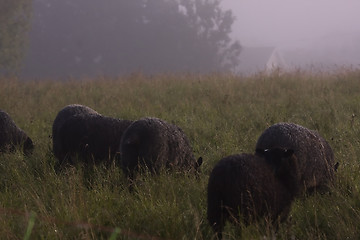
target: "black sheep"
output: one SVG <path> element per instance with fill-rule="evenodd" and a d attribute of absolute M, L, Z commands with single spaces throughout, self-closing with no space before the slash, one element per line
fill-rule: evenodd
<path fill-rule="evenodd" d="M 315 191 L 322 192 L 328 191 L 334 180 L 335 176 L 336 165 L 334 161 L 334 155 L 331 147 L 328 142 L 319 135 L 316 131 L 310 130 L 302 126 L 292 123 L 279 123 L 271 126 L 262 133 L 257 142 L 256 146 L 256 150 L 276 148 L 276 147 L 293 149 L 298 160 L 297 164 L 301 175 L 301 179 L 298 183 L 299 195 L 305 192 L 310 193 Z M 293 166 L 289 166 L 290 169 Z"/>
<path fill-rule="evenodd" d="M 297 191 L 295 183 L 298 181 L 298 172 L 296 166 L 296 157 L 293 150 L 279 149 L 269 149 L 258 153 L 265 157 L 248 154 L 233 155 L 223 158 L 216 164 L 211 173 L 208 184 L 207 199 L 208 203 L 207 214 L 207 218 L 218 238 L 222 239 L 222 231 L 227 220 L 233 223 L 237 223 L 241 217 L 245 225 L 247 225 L 262 218 L 266 218 L 270 223 L 274 223 L 285 220 L 290 212 L 291 204 Z M 282 162 L 294 165 L 291 171 L 284 171 Z M 275 172 L 281 173 L 282 179 L 275 176 Z"/>
<path fill-rule="evenodd" d="M 58 159 L 63 158 L 64 151 L 60 141 L 59 132 L 61 127 L 66 120 L 75 115 L 80 114 L 91 114 L 100 115 L 94 110 L 86 106 L 78 104 L 72 104 L 66 106 L 58 112 L 58 113 L 53 123 L 52 130 L 53 150 L 54 154 Z"/>
<path fill-rule="evenodd" d="M 145 168 L 149 170 L 153 173 L 157 173 L 162 169 L 169 169 L 182 171 L 197 172 L 202 162 L 202 158 L 200 158 L 196 161 L 189 141 L 184 132 L 177 126 L 166 122 L 157 118 L 143 118 L 132 123 L 126 130 L 123 135 L 120 146 L 121 162 L 121 166 L 123 171 L 129 180 L 133 180 L 135 172 L 139 171 L 140 169 Z"/>
<path fill-rule="evenodd" d="M 34 146 L 33 142 L 30 137 L 28 137 L 26 133 L 16 125 L 12 118 L 4 111 L 0 110 L 0 152 L 12 152 L 16 150 L 16 149 L 20 149 L 27 155 L 31 154 L 33 150 Z"/>
<path fill-rule="evenodd" d="M 78 114 L 68 118 L 61 126 L 59 129 L 57 141 L 61 147 L 61 151 L 57 152 L 57 157 L 59 160 L 60 165 L 67 164 L 75 164 L 74 160 L 79 159 L 83 162 L 88 163 L 106 163 L 108 164 L 112 162 L 118 150 L 123 132 L 133 122 L 129 120 L 124 120 L 107 117 L 97 114 Z"/>

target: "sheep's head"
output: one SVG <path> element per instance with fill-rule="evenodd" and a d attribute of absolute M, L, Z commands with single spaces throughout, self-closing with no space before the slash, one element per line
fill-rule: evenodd
<path fill-rule="evenodd" d="M 290 190 L 296 193 L 299 187 L 300 179 L 300 175 L 298 167 L 297 159 L 293 149 L 272 148 L 270 149 L 256 149 L 256 154 L 264 158 L 265 158 L 266 162 L 270 164 L 274 171 L 275 176 L 277 176 L 283 183 L 287 185 Z"/>
<path fill-rule="evenodd" d="M 270 149 L 256 149 L 256 153 L 261 156 L 265 158 L 267 162 L 271 164 L 274 168 L 277 171 L 284 166 L 290 164 L 291 160 L 291 158 L 294 154 L 294 150 L 290 149 L 276 148 L 272 148 Z"/>

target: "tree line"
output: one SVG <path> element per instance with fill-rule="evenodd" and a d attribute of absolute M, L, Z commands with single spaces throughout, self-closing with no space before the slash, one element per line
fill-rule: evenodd
<path fill-rule="evenodd" d="M 147 74 L 170 72 L 193 72 L 200 73 L 212 71 L 229 71 L 238 65 L 238 58 L 241 48 L 239 42 L 230 39 L 231 28 L 235 19 L 232 11 L 221 9 L 221 0 L 128 0 L 124 1 L 112 0 L 103 1 L 99 0 L 53 0 L 49 1 L 39 0 L 0 0 L 0 52 L 0 72 L 13 72 L 20 71 L 21 64 L 27 73 L 50 74 L 58 75 L 64 73 L 76 76 L 83 74 L 96 74 L 115 75 L 140 71 Z"/>

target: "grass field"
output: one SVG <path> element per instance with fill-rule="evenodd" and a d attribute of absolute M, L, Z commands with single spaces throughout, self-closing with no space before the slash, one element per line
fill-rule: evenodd
<path fill-rule="evenodd" d="M 360 179 L 359 175 L 360 137 L 360 72 L 351 70 L 329 74 L 325 73 L 311 74 L 300 72 L 286 74 L 260 75 L 249 77 L 237 77 L 229 75 L 162 75 L 147 77 L 137 74 L 121 78 L 74 79 L 62 82 L 49 80 L 24 82 L 13 79 L 0 79 L 0 109 L 9 113 L 19 127 L 26 131 L 36 144 L 33 155 L 28 158 L 23 157 L 20 153 L 0 155 L 0 239 L 213 239 L 214 235 L 206 219 L 206 190 L 209 173 L 217 161 L 227 155 L 245 152 L 254 152 L 255 144 L 262 131 L 274 123 L 285 121 L 293 122 L 318 131 L 330 144 L 340 165 L 338 170 L 336 184 L 330 195 L 315 195 L 294 201 L 288 221 L 282 224 L 275 235 L 274 229 L 262 222 L 241 229 L 228 224 L 224 234 L 225 239 L 274 239 L 360 239 Z M 196 157 L 202 156 L 204 160 L 200 179 L 168 174 L 157 176 L 144 176 L 142 185 L 133 193 L 127 192 L 126 181 L 117 165 L 107 170 L 100 166 L 95 169 L 90 184 L 85 179 L 86 172 L 78 167 L 57 175 L 54 169 L 56 161 L 52 153 L 51 127 L 57 112 L 65 106 L 73 103 L 84 104 L 107 116 L 133 120 L 146 116 L 158 117 L 180 126 L 190 139 Z"/>

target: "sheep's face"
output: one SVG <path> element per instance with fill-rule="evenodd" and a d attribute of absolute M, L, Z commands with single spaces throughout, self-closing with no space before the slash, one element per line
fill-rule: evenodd
<path fill-rule="evenodd" d="M 272 166 L 274 170 L 276 175 L 280 175 L 284 174 L 290 170 L 296 168 L 296 162 L 294 156 L 293 158 L 294 152 L 295 151 L 291 149 L 273 148 L 271 149 L 258 149 L 257 148 L 256 153 L 265 158 L 268 163 Z"/>
<path fill-rule="evenodd" d="M 257 154 L 265 158 L 266 162 L 270 164 L 274 170 L 274 174 L 284 183 L 293 194 L 297 193 L 299 187 L 300 177 L 297 161 L 296 155 L 294 154 L 294 150 L 290 149 L 273 148 L 271 149 L 264 149 L 266 150 L 258 149 L 256 151 Z"/>

